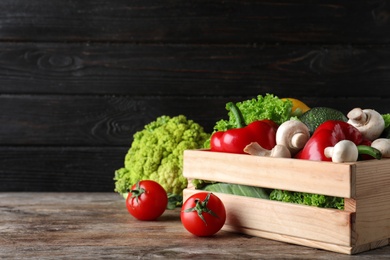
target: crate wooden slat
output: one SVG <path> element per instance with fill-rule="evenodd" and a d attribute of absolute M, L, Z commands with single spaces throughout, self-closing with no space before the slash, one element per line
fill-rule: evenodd
<path fill-rule="evenodd" d="M 354 180 L 354 164 L 336 164 L 330 163 L 322 165 L 314 161 L 277 158 L 259 157 L 226 153 L 216 153 L 203 150 L 193 150 L 184 152 L 185 163 L 184 168 L 185 176 L 197 179 L 202 179 L 207 177 L 207 180 L 249 185 L 267 188 L 284 189 L 304 192 L 315 193 L 348 198 L 353 197 L 355 192 L 351 184 Z"/>
<path fill-rule="evenodd" d="M 382 160 L 380 161 L 374 161 L 356 164 L 357 169 L 356 180 L 356 208 L 357 206 L 356 222 L 359 224 L 355 226 L 355 234 L 365 234 L 362 236 L 356 236 L 356 243 L 361 244 L 368 243 L 375 240 L 382 239 L 386 239 L 390 238 L 390 160 Z"/>
<path fill-rule="evenodd" d="M 374 160 L 341 164 L 291 159 L 258 157 L 254 156 L 212 152 L 205 150 L 186 150 L 184 154 L 184 176 L 190 180 L 194 179 L 241 184 L 261 187 L 313 193 L 345 198 L 345 209 L 341 210 L 320 208 L 268 200 L 216 193 L 225 204 L 228 214 L 226 223 L 223 229 L 276 240 L 347 254 L 354 254 L 369 250 L 389 244 L 390 232 L 390 159 Z M 184 190 L 184 199 L 197 192 L 189 181 L 189 187 Z"/>

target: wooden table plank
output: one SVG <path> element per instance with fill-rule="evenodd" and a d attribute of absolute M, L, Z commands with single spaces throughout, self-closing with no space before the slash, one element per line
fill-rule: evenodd
<path fill-rule="evenodd" d="M 290 1 L 223 1 L 219 0 L 197 1 L 188 1 L 172 0 L 168 1 L 154 0 L 132 1 L 118 0 L 104 1 L 100 0 L 80 1 L 36 0 L 4 0 L 0 2 L 1 36 L 4 40 L 59 41 L 112 41 L 189 43 L 188 42 L 230 43 L 273 42 L 287 41 L 294 42 L 342 42 L 348 44 L 352 42 L 362 43 L 389 42 L 388 6 L 385 1 L 311 1 L 306 0 Z"/>
<path fill-rule="evenodd" d="M 158 258 L 181 259 L 187 258 L 210 259 L 319 259 L 390 259 L 390 245 L 354 256 L 345 255 L 244 235 L 221 231 L 211 238 L 201 238 L 195 237 L 188 233 L 181 224 L 178 209 L 166 211 L 157 221 L 145 222 L 135 220 L 128 213 L 124 205 L 124 200 L 116 193 L 11 193 L 0 193 L 0 259 L 7 259 L 81 259 L 103 258 L 122 259 L 145 259 Z"/>
<path fill-rule="evenodd" d="M 234 45 L 227 39 L 225 45 L 191 44 L 136 44 L 126 43 L 109 45 L 97 42 L 58 43 L 48 42 L 0 42 L 0 90 L 2 94 L 32 94 L 87 95 L 115 95 L 139 97 L 145 96 L 216 97 L 256 96 L 267 92 L 286 97 L 305 97 L 311 106 L 312 97 L 328 99 L 336 97 L 361 98 L 389 97 L 390 91 L 388 87 L 390 80 L 390 44 L 360 45 L 347 46 L 330 44 L 311 45 L 306 42 L 302 44 L 282 44 Z M 261 35 L 259 31 L 253 35 Z M 237 34 L 234 39 L 239 38 Z"/>

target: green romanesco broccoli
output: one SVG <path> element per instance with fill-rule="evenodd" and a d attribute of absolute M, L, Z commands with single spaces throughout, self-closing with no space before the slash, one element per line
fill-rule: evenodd
<path fill-rule="evenodd" d="M 188 120 L 184 115 L 179 115 L 175 117 L 170 117 L 165 115 L 159 117 L 154 121 L 146 125 L 143 130 L 136 132 L 133 137 L 133 141 L 129 150 L 125 157 L 124 167 L 115 171 L 115 191 L 126 197 L 130 187 L 137 182 L 144 179 L 148 179 L 156 181 L 162 185 L 168 194 L 178 195 L 182 194 L 183 189 L 187 187 L 187 179 L 182 175 L 183 169 L 183 152 L 187 149 L 196 149 L 201 148 L 206 139 L 210 138 L 210 134 L 206 133 L 202 126 L 192 120 Z"/>

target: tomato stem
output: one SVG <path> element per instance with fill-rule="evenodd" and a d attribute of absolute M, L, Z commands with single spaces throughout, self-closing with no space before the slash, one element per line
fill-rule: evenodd
<path fill-rule="evenodd" d="M 143 194 L 144 192 L 145 194 L 145 189 L 141 188 L 140 189 L 140 185 L 138 181 L 136 184 L 136 189 L 131 190 L 130 193 L 132 194 L 131 198 L 136 198 L 137 204 L 138 202 L 138 200 L 139 196 Z"/>
<path fill-rule="evenodd" d="M 192 212 L 196 211 L 197 213 L 197 214 L 205 224 L 207 227 L 207 223 L 205 219 L 204 220 L 203 212 L 207 213 L 213 216 L 214 217 L 219 218 L 219 216 L 211 210 L 207 208 L 207 205 L 211 195 L 211 193 L 208 193 L 205 199 L 202 202 L 200 199 L 196 198 L 195 201 L 195 206 L 191 208 L 186 209 L 184 212 Z"/>

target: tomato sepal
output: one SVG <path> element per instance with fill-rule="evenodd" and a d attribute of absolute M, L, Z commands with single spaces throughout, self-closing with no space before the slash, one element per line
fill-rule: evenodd
<path fill-rule="evenodd" d="M 139 198 L 144 192 L 145 194 L 145 189 L 140 187 L 140 182 L 138 181 L 135 186 L 136 188 L 131 189 L 129 192 L 131 194 L 131 198 L 135 198 L 137 203 L 139 203 Z"/>
<path fill-rule="evenodd" d="M 167 207 L 168 203 L 168 198 L 167 194 L 165 190 L 158 182 L 151 180 L 141 180 L 132 186 L 129 190 L 128 196 L 126 200 L 126 206 L 129 213 L 135 218 L 139 220 L 147 221 L 151 221 L 155 220 L 163 214 Z"/>
<path fill-rule="evenodd" d="M 214 194 L 210 192 L 200 191 L 202 192 L 195 193 L 190 196 L 183 202 L 182 209 L 180 215 L 181 221 L 186 230 L 194 235 L 202 237 L 207 236 L 211 236 L 218 232 L 222 228 L 225 223 L 226 219 L 226 210 L 224 205 L 220 198 Z"/>
<path fill-rule="evenodd" d="M 200 217 L 203 222 L 207 225 L 207 222 L 203 216 L 203 213 L 207 213 L 217 218 L 219 218 L 219 216 L 214 212 L 211 209 L 207 208 L 207 205 L 211 195 L 211 193 L 208 193 L 205 199 L 202 202 L 199 198 L 195 199 L 196 206 L 191 208 L 185 209 L 184 212 L 189 213 L 187 212 L 192 212 L 196 211 L 198 216 Z"/>

